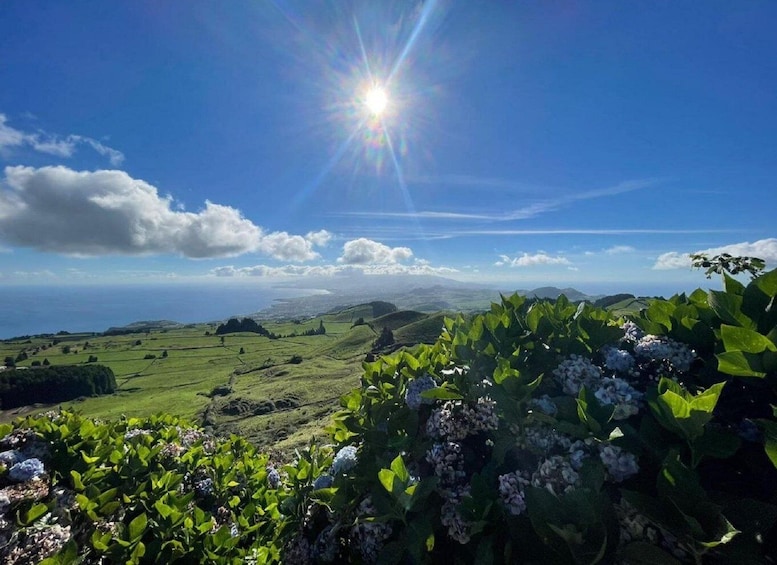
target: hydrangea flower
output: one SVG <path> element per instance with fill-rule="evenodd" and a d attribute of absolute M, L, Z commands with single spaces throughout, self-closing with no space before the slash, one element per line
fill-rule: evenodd
<path fill-rule="evenodd" d="M 313 544 L 312 551 L 313 558 L 324 563 L 333 563 L 337 555 L 338 546 L 333 527 L 330 525 L 324 528 L 319 534 Z"/>
<path fill-rule="evenodd" d="M 335 475 L 348 472 L 355 467 L 358 461 L 357 454 L 357 447 L 348 445 L 340 449 L 336 455 L 332 463 L 332 470 Z"/>
<path fill-rule="evenodd" d="M 639 467 L 635 455 L 617 446 L 609 444 L 602 444 L 599 448 L 599 456 L 606 469 L 609 476 L 614 482 L 620 482 L 639 472 Z"/>
<path fill-rule="evenodd" d="M 629 383 L 622 379 L 614 377 L 612 378 L 604 378 L 594 394 L 601 404 L 608 405 L 614 405 L 615 409 L 613 415 L 613 419 L 618 420 L 624 420 L 638 413 L 639 411 L 639 404 L 643 396 L 643 394 L 634 389 Z"/>
<path fill-rule="evenodd" d="M 440 481 L 443 486 L 452 486 L 466 476 L 463 469 L 464 462 L 460 443 L 450 442 L 445 443 L 435 443 L 432 447 L 426 454 L 426 459 L 433 467 L 433 471 L 436 476 L 440 478 Z"/>
<path fill-rule="evenodd" d="M 615 347 L 608 347 L 603 349 L 604 364 L 606 368 L 617 373 L 629 373 L 633 370 L 635 363 L 634 357 L 627 351 L 622 350 Z"/>
<path fill-rule="evenodd" d="M 371 497 L 367 496 L 359 505 L 357 509 L 357 523 L 352 527 L 350 535 L 351 543 L 355 545 L 362 557 L 364 563 L 375 563 L 382 548 L 385 541 L 392 535 L 393 531 L 391 526 L 388 522 L 365 521 L 364 518 L 375 517 L 378 512 L 372 501 Z"/>
<path fill-rule="evenodd" d="M 526 510 L 526 505 L 524 491 L 524 487 L 530 483 L 523 473 L 518 471 L 498 476 L 500 499 L 510 514 L 517 516 Z"/>
<path fill-rule="evenodd" d="M 531 481 L 532 485 L 539 488 L 545 488 L 550 492 L 557 495 L 568 492 L 580 485 L 580 477 L 567 458 L 559 455 L 554 455 L 542 461 L 532 476 Z"/>
<path fill-rule="evenodd" d="M 196 482 L 194 486 L 195 493 L 200 497 L 206 497 L 214 493 L 214 485 L 212 479 L 206 478 Z"/>
<path fill-rule="evenodd" d="M 475 405 L 471 406 L 460 400 L 452 401 L 446 401 L 443 406 L 434 410 L 427 422 L 426 433 L 433 438 L 444 439 L 451 441 L 460 441 L 479 432 L 497 430 L 499 421 L 496 409 L 496 403 L 488 397 L 480 397 Z"/>
<path fill-rule="evenodd" d="M 276 489 L 280 486 L 281 482 L 281 476 L 277 469 L 268 466 L 267 470 L 268 474 L 267 475 L 267 481 L 270 488 Z"/>
<path fill-rule="evenodd" d="M 6 467 L 10 467 L 25 459 L 22 454 L 16 449 L 4 451 L 0 454 L 0 463 Z"/>
<path fill-rule="evenodd" d="M 454 540 L 462 544 L 466 544 L 470 541 L 471 533 L 471 523 L 463 518 L 460 512 L 460 506 L 462 499 L 470 495 L 469 485 L 447 493 L 445 501 L 441 509 L 441 523 L 448 528 L 448 535 Z"/>
<path fill-rule="evenodd" d="M 124 440 L 129 441 L 137 437 L 142 436 L 150 435 L 152 431 L 140 428 L 136 428 L 126 431 L 124 435 Z"/>
<path fill-rule="evenodd" d="M 582 356 L 573 354 L 560 363 L 558 367 L 554 369 L 553 374 L 556 380 L 562 387 L 563 392 L 568 395 L 577 396 L 584 385 L 587 389 L 594 388 L 601 378 L 602 374 L 601 369 Z"/>
<path fill-rule="evenodd" d="M 556 405 L 552 400 L 549 395 L 545 394 L 539 397 L 531 399 L 529 404 L 533 408 L 544 414 L 551 416 L 556 416 L 558 409 Z"/>
<path fill-rule="evenodd" d="M 37 478 L 45 473 L 45 469 L 43 464 L 38 458 L 31 458 L 19 462 L 10 467 L 8 475 L 11 480 L 17 482 L 25 482 Z"/>
<path fill-rule="evenodd" d="M 696 358 L 695 352 L 684 344 L 663 336 L 645 335 L 635 344 L 634 349 L 635 354 L 641 357 L 658 362 L 664 365 L 667 369 L 682 373 L 688 371 L 691 365 Z"/>
<path fill-rule="evenodd" d="M 408 407 L 414 410 L 418 410 L 422 404 L 432 404 L 434 400 L 421 397 L 422 392 L 438 387 L 435 381 L 429 374 L 422 377 L 412 380 L 408 383 L 405 397 L 405 401 Z"/>
<path fill-rule="evenodd" d="M 621 327 L 622 330 L 624 330 L 624 336 L 621 340 L 634 343 L 641 339 L 644 335 L 643 331 L 637 324 L 632 321 L 626 321 Z"/>
<path fill-rule="evenodd" d="M 312 487 L 317 490 L 320 489 L 329 488 L 333 485 L 334 480 L 332 476 L 328 474 L 323 474 L 316 478 Z"/>

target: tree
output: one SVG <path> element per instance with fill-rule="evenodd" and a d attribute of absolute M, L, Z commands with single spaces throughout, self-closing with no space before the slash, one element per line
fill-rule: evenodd
<path fill-rule="evenodd" d="M 166 350 L 164 350 L 161 356 L 163 358 L 167 358 L 168 356 L 168 351 Z"/>
<path fill-rule="evenodd" d="M 756 257 L 742 256 L 733 256 L 727 253 L 723 253 L 709 258 L 705 253 L 690 254 L 693 268 L 705 268 L 705 276 L 709 279 L 714 273 L 721 274 L 727 273 L 732 275 L 736 275 L 744 272 L 748 272 L 752 280 L 759 275 L 765 268 L 765 260 Z"/>
<path fill-rule="evenodd" d="M 71 351 L 71 347 L 68 345 L 64 345 L 61 350 L 63 354 L 69 354 Z"/>
<path fill-rule="evenodd" d="M 241 347 L 239 351 L 239 354 L 245 354 L 245 351 L 243 347 Z"/>
<path fill-rule="evenodd" d="M 4 363 L 6 367 L 15 367 L 15 362 L 13 357 L 11 356 L 6 356 L 4 360 Z"/>
<path fill-rule="evenodd" d="M 380 335 L 374 343 L 373 349 L 378 350 L 394 344 L 394 338 L 393 333 L 390 328 L 384 326 Z"/>
<path fill-rule="evenodd" d="M 45 357 L 42 364 L 45 366 L 49 366 L 50 364 L 49 360 L 46 358 Z"/>

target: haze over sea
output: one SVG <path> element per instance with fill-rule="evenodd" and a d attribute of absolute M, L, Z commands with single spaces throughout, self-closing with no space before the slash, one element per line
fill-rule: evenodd
<path fill-rule="evenodd" d="M 52 286 L 33 285 L 0 287 L 0 339 L 44 333 L 55 333 L 62 330 L 70 332 L 102 332 L 112 326 L 120 326 L 143 320 L 170 320 L 185 323 L 202 322 L 227 319 L 229 316 L 254 313 L 271 305 L 274 300 L 320 293 L 314 289 L 292 289 L 253 285 L 163 284 L 128 284 L 104 286 L 74 285 Z"/>

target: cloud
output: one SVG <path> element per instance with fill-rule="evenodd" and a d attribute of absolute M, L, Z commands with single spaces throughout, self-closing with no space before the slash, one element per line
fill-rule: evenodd
<path fill-rule="evenodd" d="M 448 211 L 386 212 L 351 212 L 346 215 L 385 218 L 414 218 L 448 220 L 470 220 L 509 221 L 529 219 L 544 213 L 553 211 L 580 201 L 606 197 L 647 188 L 656 184 L 657 179 L 645 179 L 643 180 L 630 180 L 608 187 L 586 191 L 568 193 L 555 198 L 535 202 L 511 211 L 496 213 L 479 213 Z"/>
<path fill-rule="evenodd" d="M 259 250 L 277 259 L 303 262 L 312 260 L 321 257 L 318 253 L 313 251 L 313 247 L 323 245 L 332 237 L 325 229 L 315 233 L 311 232 L 305 236 L 295 235 L 291 235 L 286 232 L 276 232 L 263 237 L 259 246 Z"/>
<path fill-rule="evenodd" d="M 6 151 L 10 148 L 27 146 L 39 152 L 66 158 L 71 157 L 80 145 L 87 145 L 101 155 L 107 157 L 112 165 L 119 166 L 124 160 L 124 155 L 118 150 L 111 148 L 92 138 L 75 134 L 62 137 L 42 131 L 33 133 L 20 130 L 7 125 L 7 118 L 4 114 L 0 114 L 0 152 Z"/>
<path fill-rule="evenodd" d="M 84 256 L 96 256 L 109 254 L 136 255 L 163 253 L 174 253 L 191 258 L 227 257 L 257 251 L 281 260 L 302 261 L 319 257 L 312 249 L 316 241 L 323 241 L 326 237 L 319 231 L 310 238 L 283 232 L 266 233 L 234 208 L 205 201 L 205 208 L 196 213 L 172 210 L 172 197 L 161 197 L 154 186 L 118 170 L 76 171 L 61 166 L 37 168 L 18 166 L 5 168 L 4 187 L 0 188 L 0 239 L 11 245 L 33 248 L 42 251 Z"/>
<path fill-rule="evenodd" d="M 412 250 L 406 247 L 398 247 L 392 248 L 378 242 L 364 238 L 360 238 L 345 243 L 343 247 L 343 254 L 337 261 L 342 264 L 355 265 L 394 264 L 407 259 L 411 258 L 413 254 Z"/>
<path fill-rule="evenodd" d="M 768 238 L 752 242 L 743 242 L 691 252 L 712 256 L 727 253 L 733 256 L 745 256 L 762 258 L 769 265 L 777 265 L 777 238 Z M 690 253 L 683 253 L 672 251 L 659 256 L 652 268 L 656 270 L 665 270 L 683 268 L 691 268 Z"/>
<path fill-rule="evenodd" d="M 212 269 L 210 273 L 218 277 L 253 277 L 276 278 L 305 277 L 317 276 L 322 277 L 329 277 L 349 275 L 437 275 L 456 273 L 456 269 L 442 266 L 434 267 L 424 262 L 418 262 L 411 265 L 393 264 L 359 265 L 331 265 L 307 266 L 289 265 L 278 267 L 259 265 L 244 267 L 225 266 Z"/>
<path fill-rule="evenodd" d="M 566 258 L 562 256 L 551 256 L 541 251 L 533 255 L 524 252 L 520 257 L 512 258 L 506 255 L 500 255 L 500 260 L 495 263 L 495 266 L 528 267 L 543 265 L 571 265 L 570 261 Z"/>
<path fill-rule="evenodd" d="M 631 246 L 625 245 L 616 245 L 604 250 L 604 253 L 611 255 L 630 253 L 634 252 L 635 248 Z"/>

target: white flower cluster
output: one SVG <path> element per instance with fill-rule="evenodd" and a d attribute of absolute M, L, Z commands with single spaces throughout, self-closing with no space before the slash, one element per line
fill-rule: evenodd
<path fill-rule="evenodd" d="M 499 421 L 496 409 L 496 403 L 488 397 L 479 397 L 476 405 L 472 406 L 459 400 L 453 401 L 446 401 L 441 407 L 434 410 L 426 423 L 426 432 L 430 437 L 452 441 L 460 441 L 479 432 L 497 430 Z"/>
<path fill-rule="evenodd" d="M 634 344 L 634 351 L 637 356 L 660 363 L 668 370 L 678 372 L 685 372 L 689 370 L 691 365 L 696 358 L 695 352 L 684 344 L 663 336 L 645 335 Z"/>
<path fill-rule="evenodd" d="M 518 435 L 518 445 L 529 449 L 540 454 L 545 454 L 557 448 L 564 450 L 568 448 L 571 442 L 568 436 L 558 431 L 549 424 L 540 423 L 525 428 L 523 436 Z"/>
<path fill-rule="evenodd" d="M 405 397 L 405 401 L 408 407 L 414 410 L 418 410 L 422 404 L 433 404 L 434 400 L 421 397 L 422 392 L 436 388 L 437 385 L 433 377 L 429 375 L 422 376 L 424 377 L 414 379 L 408 382 Z"/>
<path fill-rule="evenodd" d="M 685 562 L 693 552 L 692 548 L 680 542 L 676 537 L 653 522 L 641 513 L 624 498 L 613 506 L 619 525 L 619 545 L 624 546 L 634 542 L 645 542 L 661 547 L 677 559 Z"/>
<path fill-rule="evenodd" d="M 441 511 L 441 523 L 448 528 L 448 535 L 454 540 L 461 544 L 466 544 L 470 541 L 471 535 L 471 523 L 463 518 L 460 511 L 460 505 L 464 497 L 470 496 L 470 490 L 468 485 L 445 493 L 445 501 L 442 506 Z"/>
<path fill-rule="evenodd" d="M 581 482 L 579 475 L 572 466 L 568 458 L 560 455 L 553 455 L 540 463 L 537 469 L 533 474 L 531 480 L 531 484 L 536 487 L 545 489 L 554 494 L 559 495 L 570 491 L 580 486 Z"/>
<path fill-rule="evenodd" d="M 357 547 L 362 557 L 364 563 L 376 563 L 378 555 L 385 542 L 393 533 L 391 525 L 385 522 L 369 521 L 364 521 L 364 519 L 376 516 L 378 512 L 373 503 L 371 497 L 368 496 L 362 501 L 357 509 L 357 523 L 352 527 L 350 537 L 351 543 Z"/>
<path fill-rule="evenodd" d="M 635 322 L 631 321 L 627 321 L 620 327 L 624 332 L 624 336 L 621 341 L 631 342 L 634 343 L 641 339 L 644 335 L 643 331 Z"/>
<path fill-rule="evenodd" d="M 588 389 L 596 386 L 602 377 L 601 369 L 585 358 L 579 355 L 573 354 L 559 364 L 559 366 L 552 372 L 557 382 L 561 385 L 564 393 L 574 396 L 577 396 L 584 385 Z"/>
<path fill-rule="evenodd" d="M 140 428 L 136 428 L 125 431 L 124 437 L 125 443 L 135 438 L 142 436 L 147 436 L 152 434 L 151 430 L 144 429 Z"/>
<path fill-rule="evenodd" d="M 624 420 L 638 413 L 643 394 L 636 390 L 626 381 L 617 377 L 606 377 L 601 380 L 599 385 L 594 394 L 597 399 L 601 404 L 608 405 L 614 405 L 615 409 L 613 415 L 613 419 L 618 420 Z"/>
<path fill-rule="evenodd" d="M 338 451 L 332 463 L 332 473 L 336 475 L 346 473 L 355 467 L 358 461 L 357 452 L 357 447 L 350 445 L 342 448 Z"/>
<path fill-rule="evenodd" d="M 639 472 L 639 467 L 635 455 L 617 446 L 607 443 L 599 445 L 599 456 L 607 471 L 608 476 L 615 482 L 619 483 Z"/>
<path fill-rule="evenodd" d="M 443 487 L 450 487 L 455 485 L 465 477 L 464 464 L 461 445 L 455 442 L 447 442 L 445 443 L 435 443 L 426 454 L 426 460 L 432 465 L 435 476 L 440 477 L 440 482 Z"/>
<path fill-rule="evenodd" d="M 502 502 L 510 514 L 517 516 L 526 510 L 526 506 L 524 490 L 526 486 L 531 482 L 526 478 L 525 474 L 519 471 L 498 476 L 499 490 L 500 497 Z"/>

